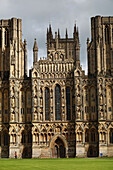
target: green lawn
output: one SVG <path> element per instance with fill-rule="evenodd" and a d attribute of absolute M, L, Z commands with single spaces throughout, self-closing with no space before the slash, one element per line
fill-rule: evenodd
<path fill-rule="evenodd" d="M 42 170 L 113 170 L 113 158 L 100 158 L 92 159 L 78 158 L 75 158 L 71 159 L 23 159 L 19 160 L 7 159 L 0 159 L 0 170 L 35 170 L 33 169 Z"/>

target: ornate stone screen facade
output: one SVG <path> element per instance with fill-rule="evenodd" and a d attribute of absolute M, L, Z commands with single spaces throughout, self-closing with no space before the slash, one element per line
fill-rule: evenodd
<path fill-rule="evenodd" d="M 25 39 L 22 43 L 22 23 L 21 19 L 14 18 L 7 20 L 0 20 L 0 157 L 7 158 L 7 157 L 14 158 L 16 151 L 18 158 L 48 158 L 87 157 L 100 156 L 101 152 L 105 156 L 113 156 L 113 17 L 105 17 L 97 16 L 91 18 L 91 41 L 87 40 L 88 73 L 88 75 L 85 74 L 80 65 L 80 61 L 79 57 L 80 49 L 79 35 L 78 28 L 74 25 L 73 37 L 69 38 L 66 30 L 65 38 L 61 38 L 59 29 L 53 37 L 53 34 L 51 24 L 47 30 L 47 58 L 38 58 L 38 49 L 36 40 L 35 38 L 33 49 L 33 67 L 30 71 L 29 78 L 27 75 L 27 44 Z"/>

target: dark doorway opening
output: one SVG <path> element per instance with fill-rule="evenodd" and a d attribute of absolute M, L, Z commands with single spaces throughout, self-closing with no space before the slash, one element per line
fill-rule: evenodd
<path fill-rule="evenodd" d="M 90 147 L 89 147 L 87 155 L 89 157 L 98 157 L 98 154 L 97 147 L 92 147 L 94 146 Z"/>
<path fill-rule="evenodd" d="M 66 149 L 62 140 L 58 137 L 55 141 L 53 151 L 53 158 L 65 158 L 66 156 Z"/>

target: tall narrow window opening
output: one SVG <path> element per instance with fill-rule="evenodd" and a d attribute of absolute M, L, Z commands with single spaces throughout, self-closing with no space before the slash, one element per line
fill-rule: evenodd
<path fill-rule="evenodd" d="M 66 87 L 66 102 L 67 116 L 67 120 L 70 120 L 71 118 L 71 108 L 70 95 L 70 87 Z"/>
<path fill-rule="evenodd" d="M 58 85 L 56 85 L 55 90 L 55 120 L 61 120 L 61 93 L 60 86 Z"/>
<path fill-rule="evenodd" d="M 105 28 L 105 43 L 108 43 L 109 45 L 109 29 L 107 25 Z"/>
<path fill-rule="evenodd" d="M 45 120 L 49 120 L 49 108 L 50 104 L 49 93 L 49 89 L 47 88 L 45 88 Z"/>

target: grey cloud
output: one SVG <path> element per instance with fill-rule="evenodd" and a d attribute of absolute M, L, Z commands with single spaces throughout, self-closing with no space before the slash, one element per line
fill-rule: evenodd
<path fill-rule="evenodd" d="M 81 55 L 80 57 L 81 61 L 82 66 L 83 64 L 83 69 L 87 69 L 86 59 L 87 59 L 86 43 L 87 37 L 90 37 L 90 19 L 92 16 L 99 15 L 104 15 L 110 16 L 108 15 L 113 15 L 113 9 L 112 11 L 113 4 L 113 0 L 56 0 L 9 0 L 0 0 L 1 5 L 0 6 L 0 18 L 9 18 L 13 17 L 22 18 L 23 22 L 23 39 L 25 38 L 27 39 L 28 49 L 28 65 L 30 68 L 32 61 L 32 50 L 34 39 L 35 38 L 37 38 L 38 45 L 39 51 L 39 57 L 46 56 L 46 33 L 47 27 L 49 24 L 49 22 L 51 22 L 53 31 L 53 34 L 59 28 L 60 28 L 61 36 L 65 37 L 65 29 L 68 28 L 68 32 L 69 36 L 72 36 L 73 31 L 73 27 L 76 19 L 77 24 L 79 28 L 80 35 Z"/>

